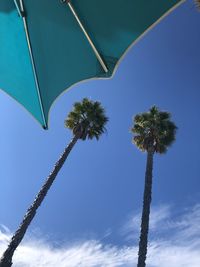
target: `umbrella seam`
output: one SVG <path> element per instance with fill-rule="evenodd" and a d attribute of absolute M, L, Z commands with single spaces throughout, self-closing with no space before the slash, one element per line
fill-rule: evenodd
<path fill-rule="evenodd" d="M 35 62 L 33 54 L 32 47 L 29 34 L 27 22 L 25 16 L 22 16 L 24 27 L 27 43 L 28 46 L 31 63 L 34 77 L 36 89 L 37 89 L 37 93 L 39 102 L 42 115 L 42 118 L 44 122 L 44 129 L 47 129 L 47 124 L 44 113 L 44 109 L 42 100 L 41 95 L 39 83 L 39 81 L 36 68 Z M 20 5 L 22 13 L 24 13 L 24 5 L 23 0 L 20 0 Z"/>
<path fill-rule="evenodd" d="M 18 2 L 16 1 L 18 0 L 13 0 L 15 4 L 17 10 L 20 17 L 23 17 L 23 14 Z"/>

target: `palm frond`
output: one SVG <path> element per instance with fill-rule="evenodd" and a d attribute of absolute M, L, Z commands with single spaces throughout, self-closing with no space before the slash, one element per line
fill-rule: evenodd
<path fill-rule="evenodd" d="M 170 120 L 171 116 L 169 112 L 164 111 L 160 111 L 156 106 L 152 106 L 148 112 L 141 113 L 136 115 L 134 119 L 134 125 L 132 129 L 131 129 L 134 135 L 133 141 L 138 148 L 143 151 L 148 151 L 148 149 L 153 148 L 155 152 L 159 153 L 163 153 L 167 151 L 168 146 L 170 146 L 174 141 L 177 128 L 175 124 Z"/>
<path fill-rule="evenodd" d="M 80 139 L 85 140 L 86 138 L 91 139 L 95 138 L 98 140 L 99 138 L 106 130 L 105 126 L 108 121 L 108 119 L 105 115 L 105 111 L 100 102 L 96 101 L 95 102 L 90 100 L 86 98 L 85 98 L 80 102 L 76 102 L 73 107 L 73 110 L 69 113 L 67 118 L 65 121 L 65 126 L 73 131 L 74 134 L 80 133 Z"/>
<path fill-rule="evenodd" d="M 198 10 L 200 11 L 200 0 L 195 0 L 195 3 Z"/>

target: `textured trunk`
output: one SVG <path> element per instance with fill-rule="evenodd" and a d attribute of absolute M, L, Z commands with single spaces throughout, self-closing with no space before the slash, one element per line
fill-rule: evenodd
<path fill-rule="evenodd" d="M 152 190 L 152 180 L 153 160 L 154 151 L 153 149 L 149 149 L 147 153 L 147 160 L 145 178 L 145 185 L 143 199 L 143 207 L 141 223 L 141 228 L 139 245 L 138 260 L 137 267 L 145 267 L 146 265 L 145 260 L 146 262 L 147 250 L 148 239 L 149 223 L 150 209 Z"/>
<path fill-rule="evenodd" d="M 26 232 L 28 227 L 33 219 L 35 215 L 37 210 L 41 204 L 54 181 L 58 173 L 62 167 L 69 154 L 73 147 L 76 143 L 79 138 L 79 136 L 78 135 L 73 137 L 73 138 L 69 144 L 65 149 L 63 153 L 59 159 L 56 163 L 53 170 L 48 177 L 46 181 L 37 195 L 33 203 L 29 208 L 26 213 L 18 229 L 13 236 L 10 242 L 1 259 L 0 260 L 0 267 L 8 267 L 12 266 L 12 258 L 14 253 L 16 249 L 19 245 L 23 238 Z"/>

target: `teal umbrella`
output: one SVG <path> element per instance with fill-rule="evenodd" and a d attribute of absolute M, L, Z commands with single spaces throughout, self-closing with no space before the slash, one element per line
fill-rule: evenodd
<path fill-rule="evenodd" d="M 112 76 L 116 69 L 122 57 L 130 46 L 162 18 L 183 1 L 178 0 L 70 0 L 61 1 L 59 0 L 0 0 L 0 88 L 6 92 L 24 106 L 37 120 L 44 128 L 48 128 L 48 116 L 51 105 L 59 95 L 73 85 L 83 80 L 94 78 L 108 78 Z"/>

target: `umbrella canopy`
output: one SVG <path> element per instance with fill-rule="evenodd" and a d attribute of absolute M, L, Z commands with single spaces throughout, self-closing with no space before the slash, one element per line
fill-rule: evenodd
<path fill-rule="evenodd" d="M 66 1 L 54 0 L 0 0 L 0 88 L 21 103 L 40 123 L 44 128 L 48 128 L 48 116 L 51 105 L 60 94 L 74 84 L 80 81 L 92 78 L 108 78 L 112 76 L 121 58 L 127 50 L 134 42 L 157 22 L 179 4 L 184 1 L 178 0 L 77 0 Z"/>

